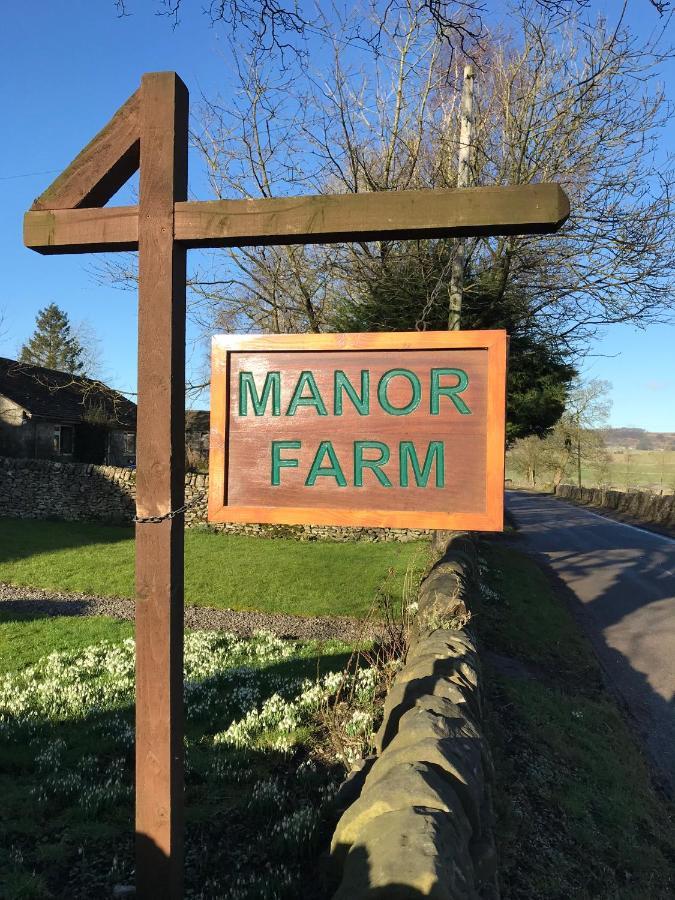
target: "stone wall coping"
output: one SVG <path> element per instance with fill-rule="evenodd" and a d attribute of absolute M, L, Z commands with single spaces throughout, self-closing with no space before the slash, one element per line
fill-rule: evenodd
<path fill-rule="evenodd" d="M 620 491 L 613 489 L 591 488 L 568 484 L 561 484 L 556 487 L 555 493 L 558 497 L 624 513 L 644 522 L 671 528 L 675 527 L 675 494 L 659 495 L 644 491 Z"/>
<path fill-rule="evenodd" d="M 420 589 L 418 624 L 404 667 L 399 671 L 385 700 L 383 722 L 375 738 L 377 755 L 364 761 L 345 781 L 344 797 L 348 802 L 331 839 L 331 860 L 342 878 L 333 900 L 365 900 L 374 896 L 431 896 L 451 900 L 498 899 L 491 791 L 492 762 L 489 748 L 481 729 L 480 668 L 474 637 L 467 629 L 447 627 L 447 621 L 456 622 L 460 608 L 466 618 L 478 577 L 477 548 L 469 533 L 446 534 L 433 538 L 438 558 Z"/>

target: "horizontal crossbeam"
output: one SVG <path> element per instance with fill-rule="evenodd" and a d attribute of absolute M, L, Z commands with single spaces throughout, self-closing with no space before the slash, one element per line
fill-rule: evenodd
<path fill-rule="evenodd" d="M 569 200 L 558 184 L 537 184 L 524 186 L 486 187 L 440 191 L 412 191 L 296 197 L 253 200 L 191 201 L 175 203 L 175 239 L 188 248 L 347 242 L 374 240 L 480 236 L 504 234 L 549 233 L 559 229 L 569 215 Z M 131 206 L 94 209 L 49 210 L 29 211 L 24 217 L 24 241 L 26 246 L 44 254 L 134 250 L 138 248 L 138 207 Z"/>

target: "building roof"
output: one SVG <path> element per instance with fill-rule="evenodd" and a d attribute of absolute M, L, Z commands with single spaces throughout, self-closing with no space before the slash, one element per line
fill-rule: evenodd
<path fill-rule="evenodd" d="M 64 423 L 78 423 L 84 421 L 131 427 L 136 426 L 136 405 L 121 394 L 101 382 L 80 376 L 0 357 L 0 393 L 24 409 L 32 416 Z"/>
<path fill-rule="evenodd" d="M 210 414 L 209 410 L 187 410 L 185 416 L 185 425 L 186 431 L 207 432 L 210 430 Z"/>

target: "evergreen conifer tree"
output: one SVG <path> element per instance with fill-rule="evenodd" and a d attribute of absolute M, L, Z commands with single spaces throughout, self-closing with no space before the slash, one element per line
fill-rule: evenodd
<path fill-rule="evenodd" d="M 74 374 L 83 374 L 84 364 L 84 348 L 78 339 L 72 332 L 67 314 L 53 303 L 39 311 L 36 320 L 36 328 L 30 339 L 23 345 L 20 355 L 20 361 Z"/>
<path fill-rule="evenodd" d="M 531 314 L 528 295 L 525 289 L 502 292 L 489 276 L 475 276 L 469 270 L 463 302 L 461 324 L 463 329 L 506 329 L 510 337 L 507 382 L 507 443 L 531 435 L 544 436 L 563 414 L 568 391 L 576 371 L 563 346 L 537 330 L 535 317 Z M 342 300 L 331 321 L 331 330 L 351 332 L 446 330 L 448 317 L 447 296 L 450 244 L 446 241 L 431 241 L 400 248 L 383 264 L 373 266 L 353 291 Z"/>

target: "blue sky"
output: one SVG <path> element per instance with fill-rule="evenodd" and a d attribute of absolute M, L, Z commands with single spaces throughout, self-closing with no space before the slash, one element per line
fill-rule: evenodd
<path fill-rule="evenodd" d="M 225 28 L 212 28 L 199 10 L 203 4 L 190 3 L 182 24 L 176 29 L 154 14 L 155 3 L 148 0 L 130 0 L 131 17 L 116 18 L 113 0 L 71 0 L 66 4 L 37 0 L 27 12 L 17 4 L 7 4 L 0 33 L 0 72 L 4 91 L 5 125 L 0 157 L 0 241 L 3 278 L 0 305 L 5 320 L 0 326 L 0 355 L 14 356 L 33 329 L 36 311 L 51 301 L 65 309 L 74 323 L 86 321 L 100 338 L 103 376 L 118 389 L 135 390 L 136 330 L 136 298 L 132 293 L 101 286 L 91 275 L 93 256 L 41 256 L 23 247 L 21 237 L 22 215 L 32 202 L 138 86 L 143 71 L 176 70 L 187 84 L 194 102 L 201 95 L 227 94 L 229 86 Z M 612 384 L 612 424 L 675 432 L 675 326 L 653 326 L 643 331 L 627 326 L 612 326 L 595 345 L 583 371 L 590 377 L 608 379 Z M 632 0 L 629 16 L 637 30 L 658 23 L 646 0 Z M 197 158 L 190 160 L 190 195 L 209 198 Z M 204 351 L 192 329 L 188 346 L 188 362 L 197 367 Z M 664 137 L 664 150 L 674 142 L 674 125 Z M 672 63 L 663 73 L 671 83 L 675 74 Z"/>

